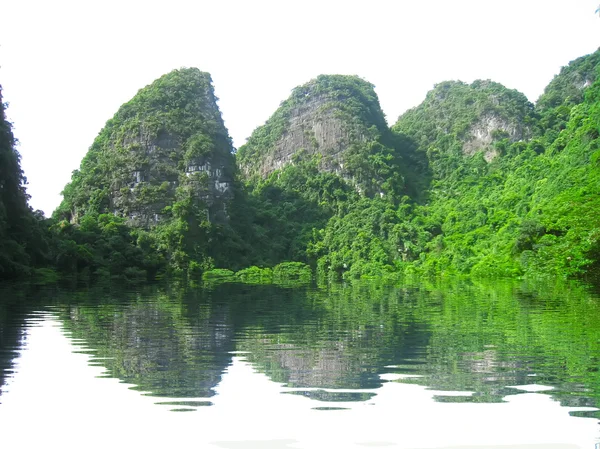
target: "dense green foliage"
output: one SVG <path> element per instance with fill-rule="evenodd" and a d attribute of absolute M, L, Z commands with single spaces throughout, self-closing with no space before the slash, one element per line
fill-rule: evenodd
<path fill-rule="evenodd" d="M 301 139 L 307 147 L 294 148 L 291 163 L 296 165 L 302 161 L 317 159 L 317 166 L 320 171 L 337 173 L 365 195 L 371 197 L 381 195 L 394 196 L 402 192 L 405 187 L 404 175 L 407 170 L 403 163 L 403 158 L 408 156 L 410 147 L 405 150 L 388 128 L 373 85 L 356 76 L 334 75 L 322 75 L 306 84 L 296 87 L 290 96 L 264 125 L 256 129 L 237 153 L 237 160 L 242 169 L 256 183 L 259 174 L 267 175 L 273 172 L 266 165 L 272 158 L 285 157 L 281 147 L 292 129 L 299 126 L 307 139 Z M 336 140 L 331 141 L 324 131 L 319 131 L 319 126 L 326 127 L 330 133 L 338 134 Z"/>
<path fill-rule="evenodd" d="M 578 58 L 570 63 L 568 66 L 563 67 L 559 75 L 554 78 L 545 89 L 544 92 L 537 101 L 536 106 L 539 110 L 543 111 L 561 106 L 573 106 L 580 103 L 584 100 L 584 89 L 589 86 L 596 80 L 598 75 L 597 70 L 600 60 L 600 51 L 595 53 Z"/>
<path fill-rule="evenodd" d="M 293 261 L 309 265 L 322 276 L 333 278 L 382 277 L 394 279 L 403 274 L 470 275 L 481 277 L 510 277 L 526 275 L 581 276 L 598 274 L 600 267 L 600 227 L 596 212 L 600 204 L 600 82 L 597 78 L 600 51 L 573 61 L 548 86 L 535 107 L 520 93 L 490 81 L 440 83 L 428 94 L 422 104 L 404 114 L 388 129 L 372 85 L 356 76 L 322 76 L 296 89 L 265 124 L 257 129 L 235 156 L 241 169 L 238 174 L 231 144 L 217 107 L 209 75 L 192 68 L 173 71 L 143 89 L 108 121 L 64 191 L 63 203 L 47 223 L 29 209 L 10 124 L 2 119 L 0 150 L 0 277 L 28 273 L 33 265 L 52 278 L 52 269 L 86 279 L 107 276 L 138 280 L 171 272 L 247 282 L 278 282 L 278 267 Z M 289 146 L 304 141 L 302 148 Z"/>
<path fill-rule="evenodd" d="M 81 231 L 103 234 L 107 219 L 124 232 L 118 232 L 122 238 L 113 250 L 123 255 L 110 263 L 110 270 L 123 273 L 122 261 L 153 276 L 157 271 L 184 272 L 199 272 L 212 267 L 214 263 L 224 264 L 238 255 L 228 252 L 229 245 L 234 248 L 239 241 L 229 227 L 224 210 L 232 194 L 215 190 L 215 183 L 231 186 L 235 173 L 231 143 L 217 107 L 210 76 L 195 69 L 181 69 L 169 73 L 138 92 L 132 100 L 122 106 L 97 137 L 69 184 L 64 189 L 64 200 L 53 217 L 75 223 Z M 75 243 L 103 247 L 103 240 L 94 244 L 82 236 Z M 75 263 L 87 265 L 85 258 Z M 131 226 L 129 233 L 125 227 L 124 223 Z M 60 229 L 71 227 L 61 223 Z M 99 258 L 105 257 L 101 248 Z M 116 216 L 109 219 L 107 214 Z"/>
<path fill-rule="evenodd" d="M 0 85 L 0 280 L 30 274 L 32 266 L 39 266 L 43 264 L 47 256 L 48 247 L 44 237 L 44 227 L 41 213 L 32 211 L 27 202 L 29 198 L 25 189 L 26 179 L 20 166 L 20 156 L 16 148 L 16 141 L 12 132 L 12 127 L 5 114 L 5 106 L 2 100 L 2 90 Z"/>
<path fill-rule="evenodd" d="M 203 272 L 202 279 L 208 284 L 216 284 L 224 282 L 237 282 L 247 284 L 274 284 L 285 287 L 294 287 L 311 283 L 313 277 L 311 267 L 301 262 L 283 262 L 272 268 L 261 268 L 256 266 L 252 266 L 235 272 L 227 269 L 213 269 Z"/>
<path fill-rule="evenodd" d="M 566 127 L 554 137 L 544 132 L 542 119 L 539 123 L 543 136 L 516 142 L 506 138 L 495 141 L 492 148 L 500 155 L 487 164 L 480 153 L 453 161 L 448 157 L 444 171 L 434 172 L 427 201 L 414 206 L 409 224 L 424 238 L 405 238 L 400 250 L 409 245 L 417 249 L 418 256 L 405 257 L 402 268 L 433 273 L 462 273 L 483 276 L 511 276 L 523 274 L 580 275 L 596 271 L 598 260 L 597 234 L 599 225 L 595 211 L 598 199 L 599 176 L 596 151 L 599 125 L 598 106 L 599 83 L 594 83 L 587 89 L 584 103 L 570 107 Z M 553 95 L 556 86 L 562 86 L 561 77 L 574 73 L 570 70 L 564 70 L 546 90 L 546 95 Z M 411 130 L 403 123 L 404 115 L 395 126 L 395 130 Z M 443 133 L 426 142 L 436 143 L 445 138 Z M 598 53 L 587 58 L 595 64 Z M 587 66 L 580 58 L 574 64 Z M 507 101 L 510 113 L 512 105 Z"/>
<path fill-rule="evenodd" d="M 331 275 L 341 274 L 346 277 L 389 275 L 393 273 L 468 274 L 487 277 L 530 275 L 579 276 L 597 274 L 600 260 L 598 237 L 600 230 L 597 214 L 600 180 L 598 148 L 600 83 L 595 82 L 586 88 L 584 102 L 575 105 L 573 95 L 555 107 L 568 114 L 564 129 L 544 128 L 544 121 L 556 110 L 542 109 L 534 110 L 522 95 L 491 82 L 476 82 L 470 85 L 454 83 L 441 83 L 429 94 L 423 104 L 401 116 L 393 130 L 414 141 L 419 152 L 427 155 L 429 174 L 427 188 L 420 194 L 400 201 L 399 207 L 387 207 L 379 201 L 366 199 L 353 203 L 345 213 L 332 218 L 309 248 L 309 252 L 318 258 L 320 268 Z M 473 140 L 469 132 L 483 117 L 498 129 L 489 126 L 490 142 L 474 151 L 464 151 Z M 562 76 L 573 76 L 574 68 L 562 70 L 544 94 L 557 97 L 562 91 Z M 598 52 L 574 63 L 575 67 L 583 67 L 590 73 L 590 63 L 597 67 Z M 525 126 L 519 130 L 516 126 L 517 121 Z"/>
<path fill-rule="evenodd" d="M 122 219 L 111 214 L 88 214 L 83 217 L 78 225 L 71 224 L 66 221 L 54 222 L 50 228 L 53 243 L 54 267 L 65 275 L 73 276 L 84 281 L 88 281 L 95 277 L 106 278 L 117 278 L 131 280 L 146 280 L 147 276 L 153 277 L 164 264 L 162 254 L 151 251 L 140 232 L 129 228 Z"/>

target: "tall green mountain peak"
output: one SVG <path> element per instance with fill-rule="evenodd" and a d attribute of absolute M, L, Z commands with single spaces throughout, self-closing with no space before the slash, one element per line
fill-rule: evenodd
<path fill-rule="evenodd" d="M 319 171 L 337 174 L 355 186 L 360 191 L 367 194 L 385 193 L 385 179 L 379 175 L 374 159 L 379 157 L 399 173 L 400 153 L 388 127 L 372 84 L 356 76 L 338 75 L 321 75 L 307 83 L 295 88 L 290 96 L 267 121 L 264 125 L 256 129 L 237 153 L 237 159 L 242 173 L 248 178 L 255 176 L 265 178 L 275 171 L 302 160 L 317 159 Z"/>
<path fill-rule="evenodd" d="M 427 94 L 422 104 L 404 113 L 392 129 L 388 128 L 372 84 L 356 76 L 322 75 L 296 89 L 234 155 L 208 74 L 195 69 L 175 70 L 143 88 L 107 122 L 64 191 L 64 200 L 48 227 L 48 250 L 27 253 L 23 248 L 44 248 L 33 237 L 17 235 L 16 231 L 43 225 L 24 208 L 14 207 L 0 190 L 0 232 L 2 253 L 17 255 L 7 262 L 0 257 L 0 269 L 26 272 L 27 265 L 40 266 L 34 259 L 41 257 L 46 265 L 67 273 L 135 277 L 173 272 L 197 275 L 215 267 L 236 270 L 255 265 L 249 272 L 268 278 L 269 268 L 290 261 L 309 264 L 320 273 L 334 278 L 393 277 L 403 274 L 469 274 L 482 277 L 551 274 L 564 277 L 600 273 L 600 242 L 597 221 L 600 149 L 600 80 L 595 76 L 599 53 L 573 61 L 549 85 L 536 107 L 522 94 L 489 80 L 441 82 Z M 10 126 L 5 120 L 0 127 L 7 170 L 0 164 L 0 186 L 18 191 L 20 199 L 26 199 Z M 7 210 L 21 210 L 27 225 L 13 224 L 18 216 Z"/>
<path fill-rule="evenodd" d="M 209 74 L 194 68 L 183 68 L 166 74 L 141 90 L 128 102 L 121 107 L 96 138 L 82 162 L 80 169 L 74 172 L 71 182 L 64 189 L 64 199 L 56 214 L 75 222 L 87 213 L 109 213 L 126 218 L 130 225 L 145 227 L 153 226 L 172 217 L 174 205 L 185 200 L 205 209 L 209 220 L 225 219 L 226 202 L 231 198 L 234 167 L 231 142 L 219 111 Z"/>

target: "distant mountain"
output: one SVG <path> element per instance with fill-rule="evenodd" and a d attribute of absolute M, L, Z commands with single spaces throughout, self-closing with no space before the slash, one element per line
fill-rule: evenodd
<path fill-rule="evenodd" d="M 566 66 L 562 68 L 560 73 L 554 77 L 536 103 L 536 109 L 540 117 L 539 131 L 548 143 L 556 139 L 561 131 L 566 128 L 571 114 L 571 109 L 584 101 L 586 91 L 591 87 L 598 77 L 598 72 L 600 65 L 600 50 L 589 55 L 583 56 L 572 61 Z"/>
<path fill-rule="evenodd" d="M 586 89 L 591 86 L 598 77 L 598 68 L 600 65 L 600 49 L 593 53 L 577 58 L 561 69 L 560 73 L 556 75 L 545 89 L 543 94 L 539 98 L 536 103 L 536 107 L 541 111 L 563 105 L 571 106 L 581 103 L 584 98 L 584 94 Z"/>
<path fill-rule="evenodd" d="M 420 105 L 408 111 L 401 116 L 393 127 L 394 131 L 405 134 L 415 141 L 421 150 L 427 152 L 429 159 L 453 156 L 471 156 L 478 152 L 482 152 L 486 161 L 490 162 L 499 154 L 493 143 L 505 138 L 512 142 L 523 140 L 532 136 L 536 122 L 534 107 L 523 94 L 506 88 L 500 84 L 487 80 L 477 80 L 470 85 L 459 81 L 448 81 L 437 84 Z"/>

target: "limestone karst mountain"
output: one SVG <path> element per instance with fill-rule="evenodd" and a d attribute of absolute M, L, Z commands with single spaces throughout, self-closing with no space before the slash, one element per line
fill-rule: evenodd
<path fill-rule="evenodd" d="M 534 107 L 522 93 L 506 88 L 500 84 L 487 80 L 478 80 L 470 84 L 457 81 L 448 81 L 437 84 L 427 95 L 424 101 L 418 106 L 404 113 L 393 127 L 395 131 L 408 135 L 418 144 L 421 150 L 427 152 L 429 159 L 436 159 L 442 157 L 466 155 L 471 156 L 479 151 L 483 152 L 485 160 L 489 162 L 499 155 L 498 150 L 493 143 L 506 138 L 511 142 L 524 140 L 532 136 L 535 124 Z"/>
<path fill-rule="evenodd" d="M 337 174 L 368 196 L 389 193 L 384 184 L 392 177 L 402 178 L 402 150 L 389 129 L 372 84 L 356 76 L 336 75 L 321 75 L 302 86 L 298 86 L 264 125 L 256 129 L 237 153 L 237 161 L 243 174 L 248 178 L 255 176 L 265 178 L 275 171 L 302 160 L 317 159 L 319 171 Z"/>
<path fill-rule="evenodd" d="M 420 105 L 404 113 L 390 130 L 371 84 L 357 76 L 322 75 L 296 89 L 235 154 L 220 113 L 209 75 L 196 69 L 175 70 L 142 89 L 107 122 L 64 191 L 64 201 L 47 224 L 24 207 L 25 225 L 5 227 L 19 216 L 0 209 L 0 234 L 10 236 L 1 242 L 0 273 L 27 272 L 29 266 L 84 276 L 138 277 L 174 273 L 199 274 L 213 268 L 264 270 L 289 261 L 309 264 L 315 271 L 335 278 L 386 277 L 409 273 L 511 276 L 543 274 L 577 276 L 600 272 L 600 247 L 597 222 L 600 148 L 598 63 L 599 52 L 575 60 L 556 75 L 535 106 L 522 94 L 491 81 L 446 81 L 435 86 Z M 12 188 L 20 194 L 9 198 L 0 191 L 5 210 L 13 197 L 27 198 L 10 128 L 4 121 L 4 153 L 14 163 L 0 166 L 0 189 Z"/>
<path fill-rule="evenodd" d="M 139 91 L 133 99 L 122 106 L 97 137 L 82 162 L 80 169 L 74 172 L 71 183 L 64 188 L 64 199 L 57 213 L 75 223 L 86 213 L 110 213 L 126 218 L 130 225 L 148 227 L 172 218 L 174 203 L 188 201 L 205 210 L 207 216 L 211 221 L 225 219 L 226 203 L 233 196 L 232 183 L 235 170 L 231 142 L 219 111 L 209 74 L 192 68 L 172 71 Z"/>

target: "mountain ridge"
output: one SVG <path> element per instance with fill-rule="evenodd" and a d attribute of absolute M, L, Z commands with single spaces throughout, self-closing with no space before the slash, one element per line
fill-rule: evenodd
<path fill-rule="evenodd" d="M 50 248 L 45 267 L 76 275 L 151 276 L 161 273 L 197 275 L 215 268 L 236 269 L 257 265 L 262 277 L 269 278 L 264 269 L 290 260 L 308 264 L 321 275 L 332 278 L 393 277 L 409 274 L 495 276 L 539 275 L 582 276 L 600 269 L 600 229 L 594 214 L 600 182 L 599 80 L 600 51 L 577 59 L 560 71 L 534 106 L 524 95 L 490 80 L 445 81 L 434 86 L 421 104 L 403 114 L 389 127 L 372 84 L 356 76 L 322 75 L 297 88 L 235 154 L 221 116 L 209 74 L 193 69 L 174 70 L 142 89 L 107 122 L 64 191 L 64 201 L 48 222 Z"/>

